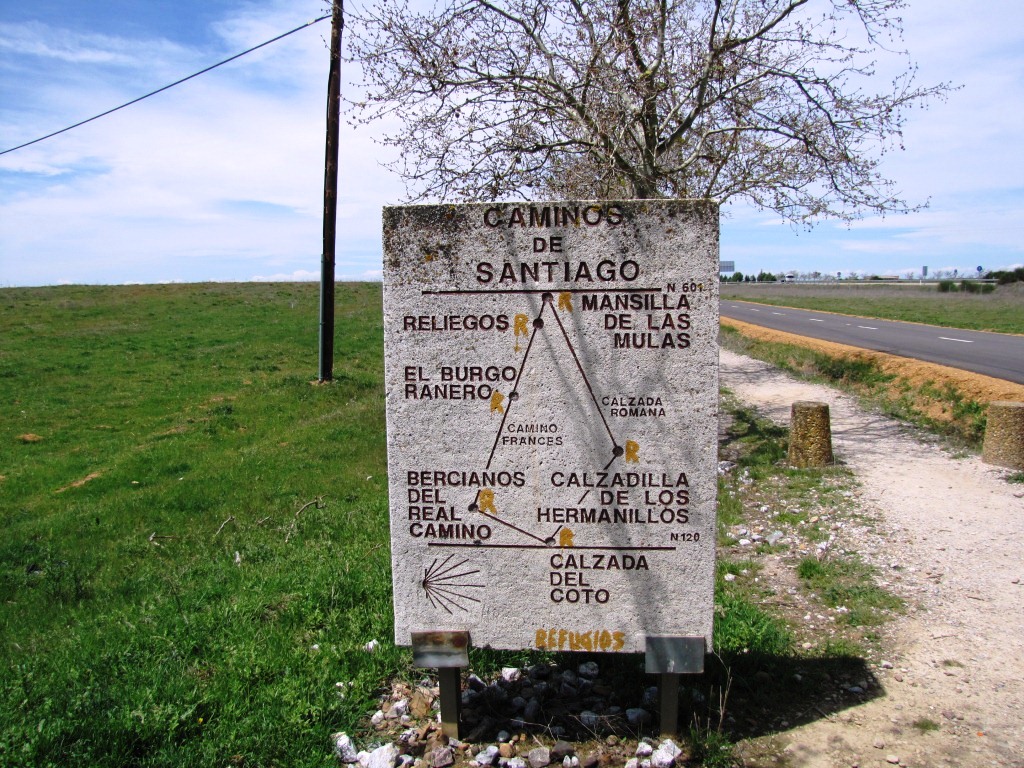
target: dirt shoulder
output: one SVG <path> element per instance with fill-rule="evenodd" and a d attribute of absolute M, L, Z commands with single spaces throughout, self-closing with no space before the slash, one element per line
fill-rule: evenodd
<path fill-rule="evenodd" d="M 777 423 L 788 424 L 790 404 L 801 399 L 829 403 L 836 457 L 853 471 L 861 486 L 861 501 L 881 520 L 883 544 L 866 542 L 861 557 L 890 573 L 896 589 L 908 600 L 909 610 L 887 630 L 891 669 L 881 664 L 876 672 L 885 694 L 843 713 L 770 737 L 783 748 L 792 766 L 884 766 L 896 763 L 906 766 L 1024 766 L 1024 677 L 1020 664 L 1024 654 L 1024 562 L 1019 551 L 1024 538 L 1024 488 L 1005 482 L 1006 471 L 983 465 L 977 457 L 955 457 L 921 434 L 883 416 L 865 411 L 851 398 L 827 387 L 798 381 L 761 362 L 721 350 L 721 384 Z M 993 399 L 1024 399 L 1024 393 L 1001 388 Z"/>

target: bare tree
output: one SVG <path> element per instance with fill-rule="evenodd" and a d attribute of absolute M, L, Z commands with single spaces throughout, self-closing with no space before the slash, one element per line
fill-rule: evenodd
<path fill-rule="evenodd" d="M 796 222 L 825 216 L 851 219 L 867 213 L 910 210 L 879 171 L 880 156 L 900 143 L 905 110 L 948 92 L 949 85 L 918 86 L 912 64 L 877 93 L 873 59 L 901 42 L 900 0 L 453 0 L 422 13 L 403 0 L 380 0 L 350 24 L 350 57 L 362 67 L 366 98 L 351 105 L 354 121 L 396 117 L 403 127 L 383 140 L 399 149 L 398 169 L 414 199 L 477 200 L 548 195 L 570 198 L 677 197 L 744 199 Z"/>

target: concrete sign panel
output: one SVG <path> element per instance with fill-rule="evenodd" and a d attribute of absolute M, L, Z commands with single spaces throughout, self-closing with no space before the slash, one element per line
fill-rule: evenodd
<path fill-rule="evenodd" d="M 648 637 L 712 638 L 718 411 L 718 207 L 706 201 L 630 201 L 595 203 L 565 202 L 390 207 L 384 210 L 384 291 L 387 431 L 396 642 L 408 646 L 413 632 L 468 631 L 473 645 L 497 648 L 643 652 Z"/>

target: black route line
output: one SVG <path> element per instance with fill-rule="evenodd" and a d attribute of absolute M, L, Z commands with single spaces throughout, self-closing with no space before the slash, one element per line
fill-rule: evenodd
<path fill-rule="evenodd" d="M 561 547 L 554 545 L 502 544 L 428 542 L 427 546 L 431 547 L 454 548 L 472 548 L 483 549 L 487 548 L 506 549 L 543 549 L 562 552 L 583 551 L 676 551 L 678 547 L 670 546 L 585 546 Z"/>
<path fill-rule="evenodd" d="M 623 452 L 610 428 L 599 401 L 566 330 L 553 304 L 552 290 L 508 289 L 489 289 L 485 290 L 423 290 L 422 295 L 496 294 L 542 294 L 544 298 L 540 311 L 534 320 L 534 325 L 496 434 L 484 471 L 490 468 L 508 416 L 514 401 L 512 394 L 518 395 L 519 385 L 538 331 L 543 327 L 543 314 L 549 305 L 568 349 L 586 387 L 596 410 L 612 443 L 614 455 L 601 471 L 606 471 Z M 466 548 L 537 549 L 559 549 L 552 541 L 561 529 L 561 525 L 549 539 L 544 539 L 501 518 L 479 509 L 479 497 L 482 489 L 478 489 L 469 509 L 534 540 L 541 545 L 497 544 L 452 544 L 437 542 L 428 542 L 428 546 L 437 547 Z M 433 571 L 437 563 L 437 559 L 425 572 L 423 586 L 432 604 L 431 591 L 442 590 L 434 582 L 439 581 L 438 577 L 462 566 L 466 560 L 444 570 Z M 610 551 L 675 551 L 677 547 L 638 546 L 634 547 L 580 546 L 571 549 Z M 572 289 L 561 292 L 576 293 L 625 293 L 662 292 L 662 288 L 631 288 L 627 289 Z M 439 601 L 447 599 L 462 610 L 467 610 L 451 599 L 438 594 L 433 596 Z M 467 573 L 447 576 L 444 580 L 480 572 L 472 571 Z M 443 570 L 454 555 L 447 557 L 439 568 Z M 578 503 L 582 503 L 589 493 L 588 489 Z M 467 595 L 458 595 L 466 599 L 475 600 Z M 478 585 L 449 585 L 454 586 L 482 586 Z M 441 607 L 448 610 L 442 601 Z"/>
<path fill-rule="evenodd" d="M 488 470 L 493 460 L 496 449 L 502 433 L 503 428 L 510 410 L 514 401 L 511 397 L 512 393 L 518 393 L 518 386 L 530 352 L 533 343 L 539 328 L 534 326 L 514 383 L 512 392 L 508 400 L 508 404 L 505 408 L 503 414 L 485 469 Z M 538 319 L 543 315 L 544 306 L 542 306 Z"/>
<path fill-rule="evenodd" d="M 568 289 L 544 288 L 542 289 L 480 289 L 422 290 L 420 295 L 460 295 L 483 294 L 540 294 L 552 292 L 577 294 L 584 293 L 660 293 L 664 292 L 664 288 L 620 288 Z"/>
<path fill-rule="evenodd" d="M 534 321 L 534 325 L 506 406 L 500 423 L 484 471 L 489 470 L 502 434 L 503 428 L 514 400 L 511 395 L 518 392 L 519 384 L 538 331 L 543 327 L 543 316 L 546 308 L 551 305 L 551 311 L 560 329 L 566 344 L 613 445 L 613 457 L 602 471 L 607 470 L 618 456 L 622 455 L 622 451 L 605 417 L 600 404 L 569 337 L 553 304 L 553 297 L 550 291 L 540 291 L 544 297 L 540 311 Z M 478 489 L 469 509 L 541 543 L 547 548 L 553 546 L 546 540 L 494 515 L 478 510 L 479 498 L 481 489 Z M 460 293 L 455 291 L 441 292 L 432 292 L 424 291 L 424 293 Z M 534 294 L 539 291 L 527 291 Z M 541 320 L 541 325 L 535 324 Z M 605 289 L 610 291 L 619 289 Z"/>
<path fill-rule="evenodd" d="M 546 540 L 539 537 L 523 529 L 518 527 L 513 524 L 498 517 L 482 511 L 476 510 L 482 515 L 504 525 L 537 541 L 541 542 L 547 546 Z"/>
<path fill-rule="evenodd" d="M 596 408 L 615 448 L 619 447 L 616 439 L 609 426 L 599 402 L 565 329 L 557 312 L 553 310 L 554 317 L 562 333 L 573 359 L 590 394 Z"/>

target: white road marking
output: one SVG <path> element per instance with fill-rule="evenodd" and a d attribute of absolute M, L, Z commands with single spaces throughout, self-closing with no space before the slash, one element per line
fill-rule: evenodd
<path fill-rule="evenodd" d="M 974 343 L 973 340 L 969 340 L 961 339 L 946 337 L 938 337 L 939 339 L 944 340 L 957 342 L 964 343 Z"/>
<path fill-rule="evenodd" d="M 812 321 L 815 322 L 826 322 L 822 319 L 812 318 L 808 318 Z"/>
<path fill-rule="evenodd" d="M 786 313 L 776 312 L 772 312 L 773 315 L 784 316 L 785 314 Z"/>
<path fill-rule="evenodd" d="M 750 311 L 756 312 L 760 312 L 761 310 L 753 308 L 750 308 Z"/>
<path fill-rule="evenodd" d="M 873 330 L 878 330 L 878 328 L 874 327 L 858 325 L 857 327 L 862 329 Z"/>

